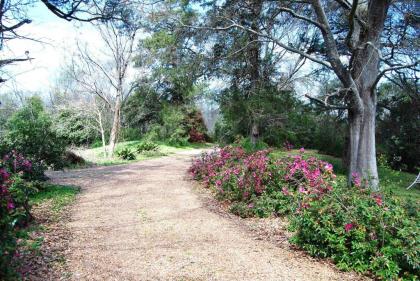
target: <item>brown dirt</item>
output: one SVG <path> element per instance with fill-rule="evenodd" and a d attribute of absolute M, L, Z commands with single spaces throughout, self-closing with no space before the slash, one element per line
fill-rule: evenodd
<path fill-rule="evenodd" d="M 186 171 L 190 163 L 191 155 L 198 154 L 197 150 L 182 153 L 172 156 L 125 165 L 92 168 L 67 172 L 56 172 L 50 175 L 55 183 L 80 185 L 82 191 L 72 209 L 72 213 L 68 227 L 73 235 L 65 254 L 72 280 L 309 280 L 359 280 L 360 276 L 350 273 L 339 272 L 331 264 L 312 259 L 300 252 L 283 245 L 284 239 L 277 243 L 271 240 L 262 239 L 259 234 L 267 232 L 267 228 L 260 229 L 261 221 L 254 224 L 252 220 L 244 222 L 221 211 L 207 195 L 197 191 L 197 186 L 187 178 Z M 254 225 L 257 232 L 250 231 Z"/>

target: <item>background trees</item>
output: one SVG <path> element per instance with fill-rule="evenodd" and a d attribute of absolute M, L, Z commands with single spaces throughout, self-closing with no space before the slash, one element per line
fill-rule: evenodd
<path fill-rule="evenodd" d="M 407 50 L 406 45 L 416 32 L 416 24 L 410 15 L 409 8 L 413 4 L 409 1 L 369 1 L 368 3 L 340 1 L 315 1 L 303 2 L 290 1 L 273 3 L 268 1 L 262 5 L 261 12 L 265 17 L 271 20 L 272 24 L 260 28 L 248 24 L 227 13 L 217 16 L 218 24 L 214 27 L 205 27 L 216 31 L 239 30 L 252 34 L 256 37 L 272 42 L 278 47 L 318 64 L 334 73 L 343 85 L 327 97 L 339 96 L 348 112 L 349 134 L 349 180 L 352 173 L 357 173 L 370 180 L 373 186 L 377 186 L 378 182 L 376 159 L 375 129 L 376 107 L 377 100 L 376 87 L 380 79 L 389 72 L 416 67 L 418 63 L 412 51 Z M 284 24 L 286 20 L 296 22 L 297 36 L 281 36 L 273 26 Z M 326 98 L 324 101 L 317 100 L 324 106 L 332 109 L 343 108 L 343 106 L 331 105 Z M 222 10 L 223 5 L 216 5 L 216 9 Z M 246 1 L 247 5 L 253 1 Z"/>
<path fill-rule="evenodd" d="M 136 139 L 140 137 L 182 143 L 195 138 L 207 139 L 203 118 L 210 115 L 201 114 L 216 104 L 220 115 L 216 128 L 216 139 L 225 142 L 232 142 L 239 136 L 247 137 L 253 146 L 260 142 L 281 147 L 285 142 L 317 149 L 342 158 L 349 167 L 349 175 L 354 172 L 361 173 L 376 185 L 376 145 L 394 166 L 414 171 L 418 165 L 416 144 L 411 132 L 416 132 L 416 122 L 408 118 L 407 111 L 414 117 L 418 93 L 418 69 L 416 56 L 418 52 L 418 23 L 413 1 L 308 1 L 250 1 L 116 1 L 68 1 L 64 3 L 41 1 L 42 5 L 57 16 L 65 19 L 91 22 L 96 25 L 106 47 L 103 53 L 91 49 L 79 42 L 78 55 L 73 57 L 69 78 L 73 83 L 70 90 L 62 89 L 61 98 L 51 105 L 51 110 L 57 118 L 55 127 L 60 136 L 67 138 L 67 143 L 88 145 L 100 139 L 104 147 L 109 144 L 108 152 L 113 153 L 118 139 Z M 3 14 L 21 24 L 16 29 L 29 23 L 30 16 L 15 11 L 28 11 L 28 6 L 6 0 Z M 11 35 L 6 26 L 15 27 L 5 20 L 3 36 L 5 47 Z M 385 86 L 385 79 L 396 86 Z M 8 119 L 8 109 L 1 112 Z M 410 111 L 401 110 L 408 106 Z"/>
<path fill-rule="evenodd" d="M 109 140 L 109 154 L 113 155 L 120 130 L 121 112 L 123 105 L 134 89 L 135 85 L 130 80 L 130 72 L 136 39 L 136 35 L 140 28 L 136 25 L 119 26 L 118 22 L 110 21 L 97 25 L 97 29 L 100 34 L 106 49 L 104 54 L 106 58 L 98 58 L 87 48 L 79 48 L 78 59 L 77 63 L 74 59 L 72 69 L 73 77 L 84 91 L 101 99 L 111 110 L 113 114 L 113 118 Z M 98 123 L 102 123 L 100 115 L 98 115 Z M 96 111 L 100 112 L 96 106 Z M 103 134 L 103 128 L 100 133 Z"/>

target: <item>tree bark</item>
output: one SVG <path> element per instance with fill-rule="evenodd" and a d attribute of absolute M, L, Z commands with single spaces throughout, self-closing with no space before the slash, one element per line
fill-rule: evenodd
<path fill-rule="evenodd" d="M 362 93 L 363 101 L 363 107 L 362 111 L 350 112 L 349 117 L 350 134 L 349 151 L 348 183 L 350 186 L 353 175 L 356 175 L 369 182 L 369 184 L 374 191 L 378 190 L 379 179 L 378 175 L 376 159 L 375 121 L 376 115 L 376 94 L 372 94 L 370 91 L 365 89 Z"/>
<path fill-rule="evenodd" d="M 98 113 L 98 121 L 100 130 L 102 145 L 105 157 L 106 156 L 108 156 L 107 153 L 108 155 L 106 147 L 105 133 L 103 125 L 102 117 L 102 113 L 98 110 L 97 115 Z"/>
<path fill-rule="evenodd" d="M 117 97 L 114 109 L 114 113 L 112 126 L 110 134 L 109 147 L 109 155 L 111 158 L 114 154 L 119 132 L 120 121 L 121 105 L 121 97 Z"/>
<path fill-rule="evenodd" d="M 251 143 L 253 147 L 254 148 L 255 148 L 258 141 L 259 134 L 258 125 L 257 123 L 253 123 L 251 127 L 251 131 L 250 136 Z"/>
<path fill-rule="evenodd" d="M 358 155 L 357 162 L 356 166 L 357 168 L 356 172 L 364 179 L 368 180 L 373 190 L 378 190 L 378 186 L 379 182 L 376 159 L 375 121 L 376 117 L 376 93 L 371 93 L 371 91 L 364 89 L 365 93 L 362 93 L 364 105 L 364 109 L 361 127 L 360 130 L 360 138 L 358 150 Z"/>

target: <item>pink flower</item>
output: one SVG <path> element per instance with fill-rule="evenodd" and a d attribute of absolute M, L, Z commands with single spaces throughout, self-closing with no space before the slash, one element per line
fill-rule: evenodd
<path fill-rule="evenodd" d="M 300 186 L 298 190 L 301 194 L 302 193 L 306 194 L 307 193 L 306 189 L 302 186 Z"/>
<path fill-rule="evenodd" d="M 1 168 L 0 171 L 0 178 L 1 176 L 4 181 L 5 181 L 9 179 L 10 175 L 5 169 Z"/>
<path fill-rule="evenodd" d="M 215 182 L 216 186 L 221 186 L 222 184 L 221 180 L 218 180 Z"/>
<path fill-rule="evenodd" d="M 303 147 L 299 149 L 299 152 L 303 154 L 305 151 L 305 149 Z"/>
<path fill-rule="evenodd" d="M 254 207 L 254 205 L 255 204 L 251 203 L 248 205 L 248 209 L 249 207 L 250 209 Z"/>
<path fill-rule="evenodd" d="M 10 210 L 14 209 L 15 207 L 14 203 L 11 201 L 10 200 L 7 204 L 7 209 Z"/>
<path fill-rule="evenodd" d="M 333 171 L 333 167 L 332 164 L 328 163 L 327 163 L 324 168 L 325 168 L 326 171 L 331 172 Z"/>
<path fill-rule="evenodd" d="M 354 224 L 350 223 L 347 223 L 344 227 L 345 231 L 348 232 L 352 229 L 354 228 Z"/>
<path fill-rule="evenodd" d="M 382 206 L 383 205 L 383 201 L 381 195 L 377 194 L 376 194 L 372 196 L 378 206 Z"/>
<path fill-rule="evenodd" d="M 361 187 L 361 179 L 359 175 L 357 174 L 359 173 L 353 172 L 352 174 L 352 178 L 353 184 L 357 187 Z"/>
<path fill-rule="evenodd" d="M 288 189 L 286 188 L 288 187 L 283 187 L 282 189 L 282 193 L 286 196 L 288 196 L 290 194 Z"/>

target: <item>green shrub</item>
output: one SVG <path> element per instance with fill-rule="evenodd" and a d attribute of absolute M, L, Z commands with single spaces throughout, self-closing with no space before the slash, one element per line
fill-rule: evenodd
<path fill-rule="evenodd" d="M 124 148 L 116 152 L 116 155 L 122 159 L 125 160 L 135 160 L 136 158 L 136 156 L 132 150 L 128 148 Z"/>
<path fill-rule="evenodd" d="M 26 105 L 15 113 L 8 121 L 6 127 L 5 142 L 9 150 L 15 150 L 23 154 L 39 167 L 39 169 L 46 169 L 46 167 L 51 167 L 55 169 L 59 169 L 63 168 L 63 157 L 65 150 L 65 143 L 55 132 L 52 127 L 52 121 L 50 117 L 44 110 L 42 102 L 39 98 L 33 97 L 27 101 Z"/>
<path fill-rule="evenodd" d="M 103 146 L 102 140 L 98 139 L 94 140 L 90 146 L 90 148 L 98 148 Z"/>
<path fill-rule="evenodd" d="M 247 138 L 239 138 L 236 143 L 241 147 L 247 152 L 251 152 L 260 150 L 267 149 L 269 146 L 261 140 L 258 140 L 255 145 L 253 145 L 250 138 L 249 137 Z"/>
<path fill-rule="evenodd" d="M 137 145 L 136 150 L 139 153 L 141 153 L 149 151 L 157 151 L 158 149 L 158 145 L 156 143 L 149 141 L 144 141 L 146 142 L 141 142 L 141 143 Z"/>
<path fill-rule="evenodd" d="M 337 186 L 320 200 L 314 200 L 291 216 L 290 215 L 291 229 L 295 232 L 291 241 L 314 256 L 323 257 L 331 257 L 341 269 L 346 270 L 353 269 L 360 272 L 370 271 L 381 279 L 390 280 L 397 280 L 400 276 L 409 280 L 419 273 L 420 267 L 420 259 L 419 220 L 409 216 L 398 201 L 359 187 L 348 188 L 343 184 Z"/>
<path fill-rule="evenodd" d="M 127 127 L 126 128 L 122 128 L 120 133 L 122 141 L 134 141 L 140 139 L 141 135 L 138 129 L 137 128 L 133 128 Z"/>
<path fill-rule="evenodd" d="M 64 139 L 67 144 L 72 145 L 83 145 L 90 144 L 95 138 L 99 137 L 98 131 L 95 129 L 97 126 L 94 115 L 93 111 L 81 111 L 77 109 L 68 108 L 59 110 L 55 116 L 54 128 L 56 133 L 60 138 Z"/>
<path fill-rule="evenodd" d="M 235 202 L 231 205 L 230 210 L 233 214 L 237 215 L 242 218 L 252 217 L 254 214 L 254 213 L 252 209 L 252 205 L 247 204 L 244 202 Z"/>

